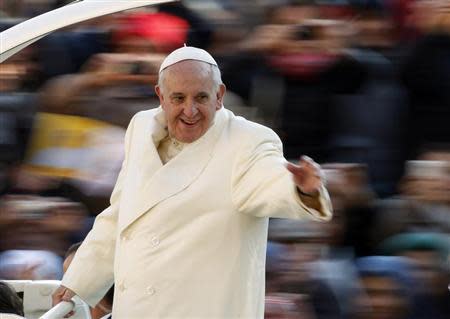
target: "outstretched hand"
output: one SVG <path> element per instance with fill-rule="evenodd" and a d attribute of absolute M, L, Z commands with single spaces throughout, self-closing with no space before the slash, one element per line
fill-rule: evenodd
<path fill-rule="evenodd" d="M 297 165 L 291 163 L 287 163 L 287 169 L 291 172 L 293 176 L 294 182 L 301 193 L 307 195 L 314 196 L 318 195 L 321 188 L 323 184 L 322 175 L 320 167 L 316 162 L 307 156 L 302 156 L 299 161 Z"/>

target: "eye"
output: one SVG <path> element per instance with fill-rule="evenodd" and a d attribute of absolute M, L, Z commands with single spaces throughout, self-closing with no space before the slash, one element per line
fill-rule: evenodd
<path fill-rule="evenodd" d="M 171 98 L 171 102 L 175 104 L 179 104 L 183 102 L 184 101 L 184 97 L 182 96 L 174 96 L 172 97 Z"/>
<path fill-rule="evenodd" d="M 209 96 L 206 94 L 201 94 L 197 96 L 196 99 L 199 103 L 205 103 L 209 100 Z"/>

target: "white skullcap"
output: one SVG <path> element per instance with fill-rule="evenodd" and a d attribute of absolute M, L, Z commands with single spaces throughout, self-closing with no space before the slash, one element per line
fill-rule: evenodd
<path fill-rule="evenodd" d="M 186 60 L 196 60 L 208 63 L 212 65 L 218 66 L 216 62 L 212 56 L 206 51 L 202 49 L 188 46 L 184 46 L 172 52 L 165 58 L 160 67 L 159 73 L 166 68 L 176 63 Z"/>

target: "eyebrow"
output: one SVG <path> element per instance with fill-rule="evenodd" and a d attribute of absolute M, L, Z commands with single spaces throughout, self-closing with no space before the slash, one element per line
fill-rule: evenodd
<path fill-rule="evenodd" d="M 170 94 L 169 98 L 170 96 L 170 98 L 177 97 L 181 97 L 185 95 L 182 93 L 177 92 Z"/>

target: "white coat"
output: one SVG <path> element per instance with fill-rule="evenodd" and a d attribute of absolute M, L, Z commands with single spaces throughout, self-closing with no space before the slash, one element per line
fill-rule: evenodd
<path fill-rule="evenodd" d="M 307 217 L 319 220 L 331 219 L 331 205 L 326 190 L 322 188 L 320 200 L 322 209 L 318 211 L 307 207 L 301 202 L 290 174 L 285 167 L 281 142 L 272 130 L 244 119 L 223 108 L 216 112 L 214 125 L 200 138 L 187 146 L 175 157 L 163 166 L 151 136 L 163 129 L 154 116 L 164 111 L 160 108 L 139 113 L 132 119 L 126 134 L 125 159 L 111 198 L 111 205 L 97 217 L 93 228 L 78 251 L 61 284 L 71 289 L 91 305 L 95 305 L 115 281 L 115 292 L 113 318 L 183 318 L 264 318 L 265 263 L 268 217 L 302 218 Z"/>

